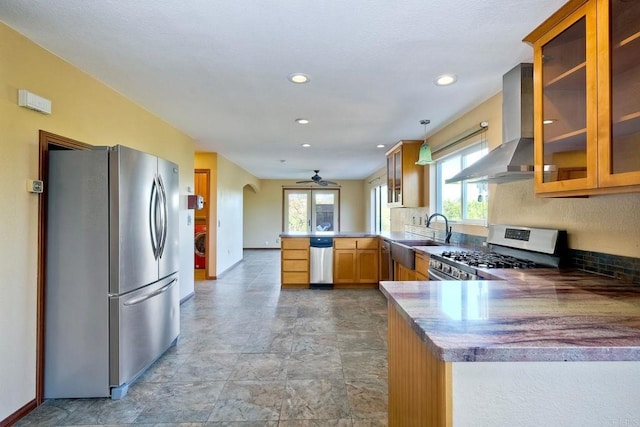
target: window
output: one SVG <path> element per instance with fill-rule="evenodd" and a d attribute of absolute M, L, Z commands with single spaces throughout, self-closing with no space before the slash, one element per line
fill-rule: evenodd
<path fill-rule="evenodd" d="M 476 182 L 464 181 L 448 184 L 444 182 L 488 153 L 486 141 L 482 141 L 437 161 L 436 168 L 436 211 L 444 214 L 449 220 L 469 222 L 485 222 L 487 218 L 488 204 L 488 187 L 486 182 Z"/>
<path fill-rule="evenodd" d="M 371 189 L 371 224 L 370 229 L 372 233 L 386 232 L 390 231 L 390 210 L 387 206 L 388 195 L 387 190 L 387 184 L 375 187 Z"/>
<path fill-rule="evenodd" d="M 284 192 L 283 232 L 290 232 L 339 231 L 339 189 L 315 190 L 299 189 L 285 189 Z"/>

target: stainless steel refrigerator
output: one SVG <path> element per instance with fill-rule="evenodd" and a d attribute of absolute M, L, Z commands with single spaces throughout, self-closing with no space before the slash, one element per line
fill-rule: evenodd
<path fill-rule="evenodd" d="M 179 334 L 178 240 L 178 166 L 166 160 L 123 146 L 78 150 L 49 151 L 49 176 L 45 185 L 48 192 L 47 257 L 46 261 L 45 398 L 123 397 L 131 383 L 175 342 Z"/>

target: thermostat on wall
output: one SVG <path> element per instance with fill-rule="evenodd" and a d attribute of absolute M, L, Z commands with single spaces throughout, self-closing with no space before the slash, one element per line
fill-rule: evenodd
<path fill-rule="evenodd" d="M 27 191 L 33 193 L 43 193 L 43 185 L 44 187 L 43 181 L 39 180 L 27 180 Z"/>

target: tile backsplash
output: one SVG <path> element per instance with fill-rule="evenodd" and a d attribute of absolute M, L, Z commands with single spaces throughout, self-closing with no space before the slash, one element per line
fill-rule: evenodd
<path fill-rule="evenodd" d="M 640 284 L 640 258 L 635 258 L 588 251 L 569 249 L 569 258 L 570 265 L 581 270 L 587 271 L 631 282 L 635 284 Z"/>

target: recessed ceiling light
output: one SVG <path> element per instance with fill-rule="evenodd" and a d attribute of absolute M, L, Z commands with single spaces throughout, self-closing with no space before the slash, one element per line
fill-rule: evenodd
<path fill-rule="evenodd" d="M 300 145 L 303 146 L 301 147 L 307 148 L 311 147 L 311 145 L 307 143 L 304 143 Z"/>
<path fill-rule="evenodd" d="M 435 79 L 435 84 L 440 86 L 444 86 L 452 84 L 457 81 L 457 76 L 452 74 L 444 74 L 439 76 L 438 76 L 436 80 Z"/>
<path fill-rule="evenodd" d="M 543 124 L 546 125 L 554 123 L 557 120 L 555 119 L 545 119 L 544 121 L 543 119 Z"/>
<path fill-rule="evenodd" d="M 296 123 L 301 124 L 307 124 L 311 122 L 307 119 L 301 118 L 299 118 L 295 120 Z"/>
<path fill-rule="evenodd" d="M 303 73 L 293 73 L 288 76 L 289 81 L 296 84 L 302 84 L 307 83 L 310 81 L 310 77 L 307 75 Z"/>
<path fill-rule="evenodd" d="M 383 148 L 386 146 L 383 144 L 379 144 L 375 147 L 379 148 Z"/>

